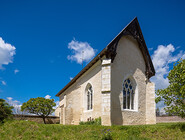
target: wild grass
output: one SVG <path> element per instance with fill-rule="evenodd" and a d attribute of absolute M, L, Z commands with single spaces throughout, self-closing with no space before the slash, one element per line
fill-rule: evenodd
<path fill-rule="evenodd" d="M 181 140 L 185 139 L 185 123 L 164 123 L 153 125 L 147 125 L 125 126 L 112 126 L 90 125 L 80 125 L 76 126 L 72 125 L 48 124 L 39 124 L 34 122 L 26 121 L 17 121 L 13 120 L 15 121 L 11 121 L 5 122 L 6 123 L 0 125 L 0 140 L 20 140 L 18 139 L 27 140 L 33 139 L 40 140 L 46 139 L 49 140 L 102 140 L 100 139 L 109 140 L 113 139 L 120 140 L 147 140 L 151 139 L 158 140 L 170 140 L 176 139 Z"/>

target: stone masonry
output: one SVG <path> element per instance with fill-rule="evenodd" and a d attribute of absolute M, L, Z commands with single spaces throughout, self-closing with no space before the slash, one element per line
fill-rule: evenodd
<path fill-rule="evenodd" d="M 104 59 L 102 62 L 102 125 L 111 125 L 111 117 L 110 119 L 111 115 L 111 59 Z"/>

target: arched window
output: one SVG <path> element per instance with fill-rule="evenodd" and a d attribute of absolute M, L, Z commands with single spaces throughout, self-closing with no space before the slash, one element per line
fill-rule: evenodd
<path fill-rule="evenodd" d="M 131 81 L 129 78 L 125 80 L 123 84 L 123 109 L 127 109 L 134 110 L 134 99 L 135 95 L 133 86 Z"/>
<path fill-rule="evenodd" d="M 91 110 L 93 107 L 93 102 L 92 104 L 93 100 L 93 92 L 92 87 L 89 83 L 86 93 L 87 93 L 87 110 Z"/>

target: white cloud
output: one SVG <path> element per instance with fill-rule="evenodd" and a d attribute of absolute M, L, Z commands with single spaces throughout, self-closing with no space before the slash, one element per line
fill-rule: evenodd
<path fill-rule="evenodd" d="M 70 77 L 70 80 L 74 79 L 72 78 L 74 77 Z"/>
<path fill-rule="evenodd" d="M 170 44 L 166 46 L 160 45 L 158 46 L 157 50 L 155 50 L 153 55 L 152 56 L 152 60 L 156 71 L 156 75 L 150 79 L 150 80 L 156 84 L 156 89 L 161 89 L 166 88 L 169 84 L 168 78 L 166 76 L 168 75 L 169 71 L 169 64 L 171 64 L 177 61 L 182 58 L 185 58 L 184 52 L 182 51 L 181 51 L 176 54 L 172 54 L 174 53 L 176 49 L 175 48 L 172 44 Z"/>
<path fill-rule="evenodd" d="M 15 100 L 14 101 L 12 97 L 7 97 L 7 100 L 6 100 L 9 105 L 15 107 L 11 110 L 13 110 L 13 114 L 22 114 L 23 112 L 21 110 L 22 103 L 21 105 L 20 101 Z M 24 112 L 24 114 L 25 114 L 25 113 Z"/>
<path fill-rule="evenodd" d="M 59 105 L 59 101 L 54 102 L 56 103 L 56 106 L 53 108 L 56 109 Z"/>
<path fill-rule="evenodd" d="M 82 59 L 83 57 L 83 61 L 87 62 L 93 58 L 95 56 L 96 50 L 92 48 L 88 42 L 83 42 L 77 41 L 74 39 L 69 43 L 68 44 L 68 48 L 73 51 L 71 52 L 73 53 L 72 55 L 68 55 L 67 58 L 68 60 L 75 61 L 79 64 L 82 64 Z"/>
<path fill-rule="evenodd" d="M 182 57 L 182 59 L 185 59 L 185 53 Z"/>
<path fill-rule="evenodd" d="M 50 99 L 51 96 L 50 95 L 46 95 L 45 98 L 46 99 Z"/>
<path fill-rule="evenodd" d="M 52 108 L 55 109 L 59 106 L 59 101 L 55 101 L 56 105 L 56 106 Z M 50 115 L 55 116 L 55 111 Z"/>
<path fill-rule="evenodd" d="M 6 85 L 6 82 L 5 81 L 1 81 L 2 85 Z"/>
<path fill-rule="evenodd" d="M 18 73 L 19 71 L 20 70 L 16 69 L 14 70 L 14 74 Z"/>
<path fill-rule="evenodd" d="M 159 108 L 160 109 L 165 107 L 166 105 L 165 106 L 164 101 L 161 101 L 156 104 L 156 108 Z"/>
<path fill-rule="evenodd" d="M 13 57 L 15 54 L 15 50 L 16 48 L 10 44 L 4 42 L 4 41 L 0 36 L 0 69 L 3 69 L 3 66 L 1 65 L 8 65 L 8 64 L 13 62 Z"/>
<path fill-rule="evenodd" d="M 10 97 L 7 97 L 8 100 L 12 100 L 14 98 Z"/>
<path fill-rule="evenodd" d="M 167 112 L 166 114 L 165 108 L 166 107 L 162 107 L 160 110 L 160 116 L 165 115 L 169 114 Z"/>

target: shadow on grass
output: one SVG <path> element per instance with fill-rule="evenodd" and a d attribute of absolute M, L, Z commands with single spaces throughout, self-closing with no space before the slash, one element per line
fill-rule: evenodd
<path fill-rule="evenodd" d="M 169 128 L 174 129 L 180 129 L 182 131 L 180 132 L 185 132 L 185 123 L 178 123 L 173 125 Z"/>

